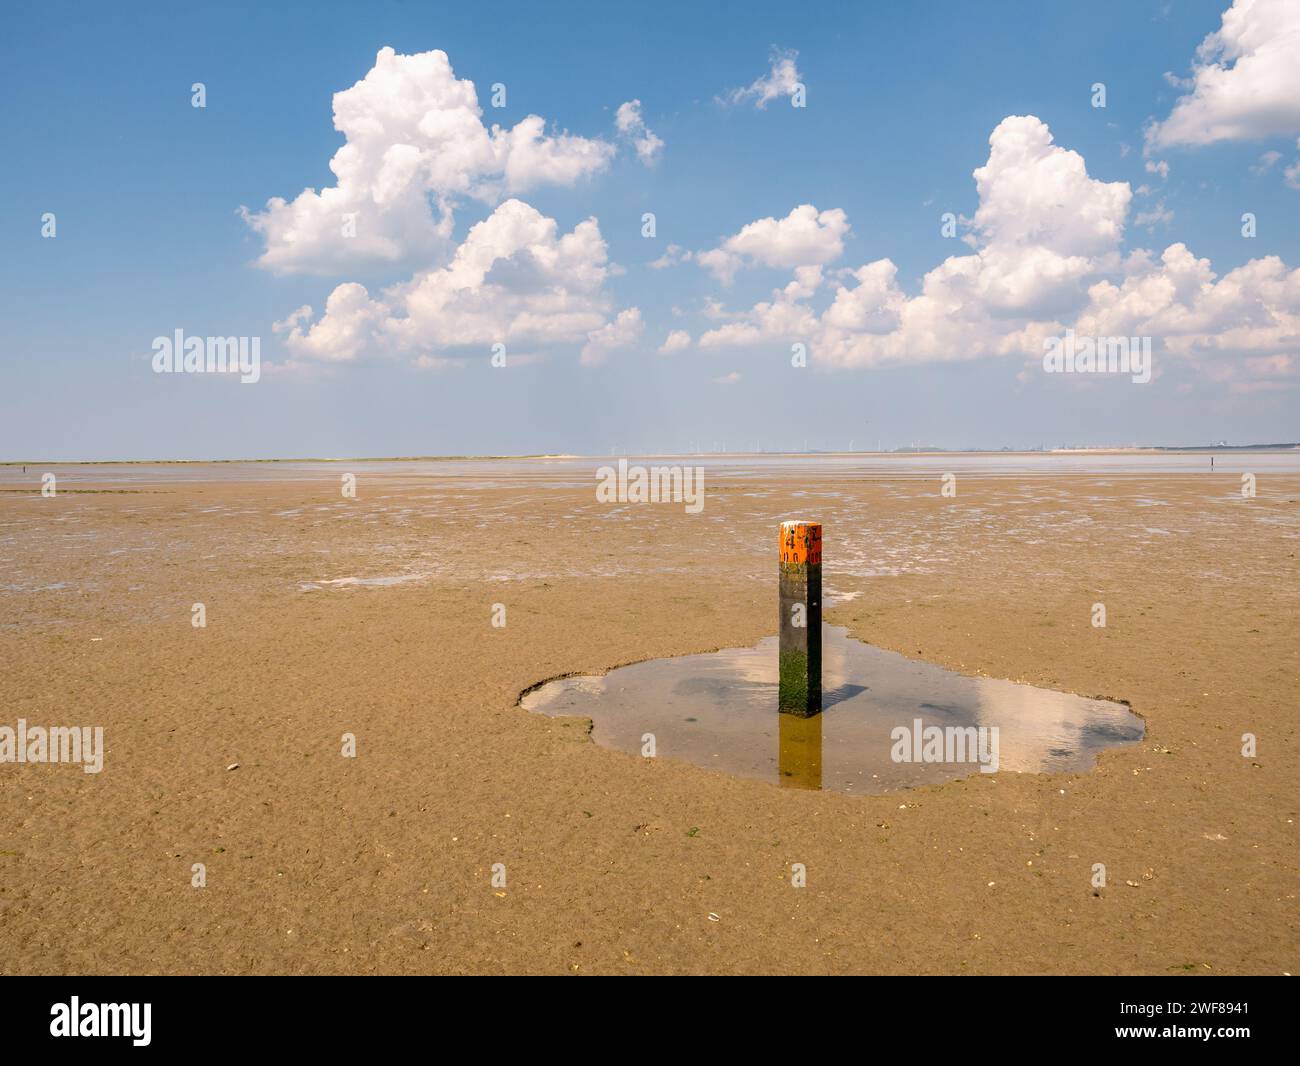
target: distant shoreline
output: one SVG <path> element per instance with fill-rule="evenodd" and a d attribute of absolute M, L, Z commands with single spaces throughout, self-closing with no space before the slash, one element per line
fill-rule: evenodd
<path fill-rule="evenodd" d="M 703 452 L 685 453 L 625 452 L 622 457 L 652 458 L 757 457 L 857 456 L 882 457 L 905 457 L 921 455 L 1005 455 L 1028 456 L 1175 453 L 1283 452 L 1300 450 L 1300 443 L 1270 443 L 1272 444 L 1062 448 L 1029 450 L 1007 449 L 944 449 L 927 447 L 878 451 Z M 0 460 L 0 467 L 42 465 L 86 466 L 175 465 L 233 465 L 286 463 L 429 462 L 457 462 L 519 460 L 602 460 L 608 456 L 592 455 L 539 453 L 515 455 L 456 455 L 257 458 L 251 459 L 111 459 L 102 460 L 48 459 Z"/>

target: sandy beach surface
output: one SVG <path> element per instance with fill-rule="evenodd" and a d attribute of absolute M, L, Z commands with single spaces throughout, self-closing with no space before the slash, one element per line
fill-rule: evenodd
<path fill-rule="evenodd" d="M 692 515 L 680 504 L 598 504 L 594 492 L 599 459 L 555 461 L 0 467 L 0 724 L 103 726 L 104 768 L 0 762 L 0 973 L 1283 973 L 1300 965 L 1296 927 L 1300 466 L 1294 456 L 1179 457 L 893 457 L 782 461 L 705 458 L 706 506 Z M 823 521 L 827 619 L 869 643 L 965 672 L 1130 703 L 1148 729 L 1142 743 L 1104 753 L 1093 772 L 1067 775 L 998 773 L 877 796 L 796 790 L 594 745 L 583 721 L 527 713 L 516 702 L 538 680 L 654 658 L 751 645 L 776 630 L 776 526 L 792 516 Z M 957 496 L 940 495 L 942 472 L 956 471 Z M 57 475 L 57 496 L 39 495 L 43 472 Z M 1242 472 L 1255 473 L 1256 496 L 1242 497 Z M 807 887 L 792 887 L 793 863 L 807 867 Z M 357 474 L 355 500 L 340 491 L 347 472 Z M 1093 890 L 1095 863 L 1106 865 L 1107 887 Z M 1093 604 L 1105 603 L 1107 626 L 1092 626 Z M 493 604 L 505 604 L 506 626 L 493 627 Z"/>

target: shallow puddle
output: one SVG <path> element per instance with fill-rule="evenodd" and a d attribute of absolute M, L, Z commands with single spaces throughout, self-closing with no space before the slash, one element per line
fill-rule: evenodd
<path fill-rule="evenodd" d="M 793 787 L 877 794 L 984 772 L 1079 772 L 1092 768 L 1098 750 L 1141 740 L 1145 726 L 1126 704 L 1077 696 L 1005 681 L 965 676 L 851 639 L 842 627 L 823 627 L 823 712 L 807 720 L 777 713 L 777 637 L 766 638 L 755 647 L 651 661 L 616 669 L 603 676 L 571 677 L 548 682 L 523 694 L 521 707 L 547 715 L 591 718 L 596 743 L 642 755 L 652 733 L 655 754 L 742 776 L 760 778 Z"/>

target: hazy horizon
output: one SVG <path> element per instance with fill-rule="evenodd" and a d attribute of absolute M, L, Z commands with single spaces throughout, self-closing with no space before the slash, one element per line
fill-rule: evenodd
<path fill-rule="evenodd" d="M 0 467 L 51 465 L 135 465 L 307 463 L 330 463 L 349 462 L 372 463 L 484 461 L 499 460 L 590 460 L 597 461 L 644 458 L 763 457 L 819 457 L 957 455 L 1054 456 L 1106 454 L 1253 452 L 1264 454 L 1280 454 L 1300 450 L 1300 441 L 1235 445 L 1135 446 L 1131 445 L 1043 448 L 981 448 L 945 449 L 922 446 L 881 451 L 867 450 L 750 451 L 744 450 L 680 452 L 626 451 L 606 454 L 549 452 L 510 454 L 444 454 L 402 455 L 214 457 L 177 459 L 156 457 L 87 459 L 59 458 L 1 459 Z"/>

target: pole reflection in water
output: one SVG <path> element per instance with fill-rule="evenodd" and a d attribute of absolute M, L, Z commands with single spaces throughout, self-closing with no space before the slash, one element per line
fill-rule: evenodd
<path fill-rule="evenodd" d="M 779 726 L 779 782 L 781 787 L 814 790 L 820 790 L 822 786 L 822 714 L 804 718 L 788 714 L 778 714 Z"/>

